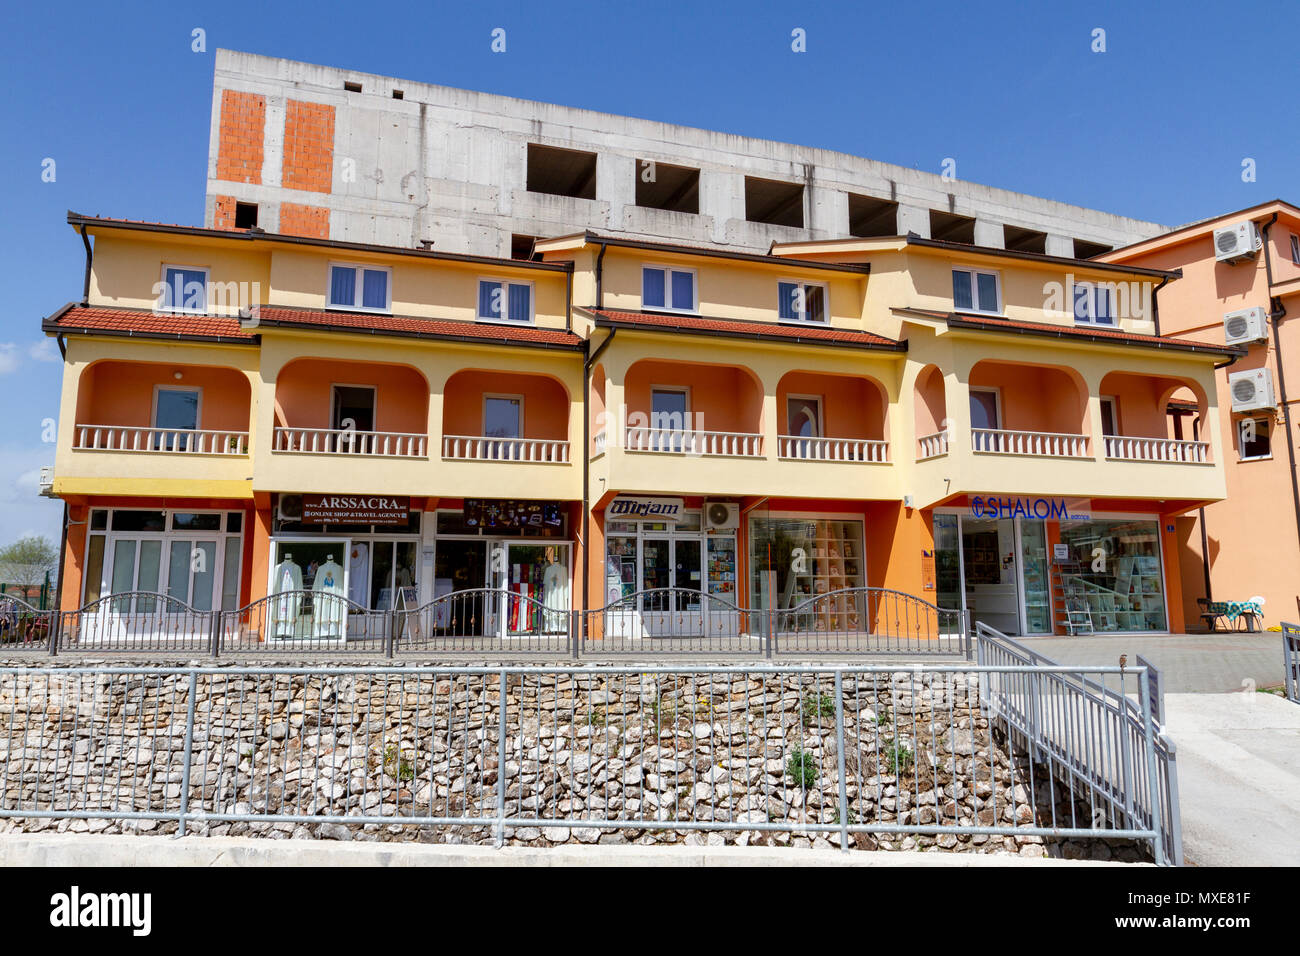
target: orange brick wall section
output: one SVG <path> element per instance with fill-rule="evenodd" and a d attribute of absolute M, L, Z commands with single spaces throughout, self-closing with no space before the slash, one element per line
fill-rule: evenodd
<path fill-rule="evenodd" d="M 234 196 L 218 195 L 215 198 L 215 206 L 213 228 L 220 229 L 235 229 L 236 201 Z"/>
<path fill-rule="evenodd" d="M 324 239 L 329 239 L 329 209 L 322 207 L 283 202 L 280 207 L 279 232 L 283 234 Z"/>
<path fill-rule="evenodd" d="M 260 95 L 223 89 L 216 175 L 217 179 L 236 182 L 260 184 L 263 159 L 263 144 L 265 121 L 265 98 Z"/>
<path fill-rule="evenodd" d="M 334 106 L 289 100 L 286 108 L 282 185 L 287 188 L 324 193 L 330 193 L 332 189 L 334 122 Z"/>

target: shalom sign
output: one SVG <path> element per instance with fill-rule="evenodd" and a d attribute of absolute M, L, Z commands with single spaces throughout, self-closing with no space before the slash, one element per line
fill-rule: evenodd
<path fill-rule="evenodd" d="M 991 518 L 1033 518 L 1051 520 L 1092 520 L 1088 500 L 1046 497 L 1006 496 L 973 496 L 970 501 L 970 513 L 972 517 Z"/>
<path fill-rule="evenodd" d="M 618 495 L 610 502 L 606 510 L 606 517 L 628 520 L 660 520 L 676 522 L 680 519 L 684 504 L 682 498 L 658 498 L 624 495 Z"/>
<path fill-rule="evenodd" d="M 404 526 L 410 521 L 409 496 L 360 496 L 319 494 L 315 495 L 303 494 L 302 499 L 302 523 L 310 525 L 337 524 L 367 524 L 385 526 Z"/>

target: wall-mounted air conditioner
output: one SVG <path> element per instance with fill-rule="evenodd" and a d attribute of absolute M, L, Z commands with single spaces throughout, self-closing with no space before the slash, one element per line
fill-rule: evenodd
<path fill-rule="evenodd" d="M 1275 407 L 1271 370 L 1264 368 L 1257 369 L 1229 374 L 1228 378 L 1233 412 L 1246 412 Z"/>
<path fill-rule="evenodd" d="M 1263 245 L 1255 222 L 1245 221 L 1230 226 L 1215 229 L 1213 235 L 1216 261 L 1232 263 L 1248 257 L 1254 257 Z"/>
<path fill-rule="evenodd" d="M 719 530 L 736 529 L 739 525 L 739 505 L 735 503 L 711 501 L 705 503 L 704 512 L 704 522 L 706 530 Z"/>
<path fill-rule="evenodd" d="M 1264 341 L 1268 338 L 1267 317 L 1264 309 L 1260 307 L 1251 308 L 1227 313 L 1223 316 L 1226 344 L 1237 345 Z"/>
<path fill-rule="evenodd" d="M 54 466 L 41 466 L 38 481 L 38 492 L 40 496 L 49 497 L 53 497 L 54 471 Z"/>

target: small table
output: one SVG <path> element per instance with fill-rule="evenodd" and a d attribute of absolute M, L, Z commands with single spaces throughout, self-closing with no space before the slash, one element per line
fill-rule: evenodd
<path fill-rule="evenodd" d="M 1210 613 L 1221 615 L 1234 624 L 1240 619 L 1244 621 L 1246 632 L 1256 632 L 1256 619 L 1262 616 L 1262 608 L 1258 603 L 1250 601 L 1213 601 L 1208 603 L 1208 609 Z"/>

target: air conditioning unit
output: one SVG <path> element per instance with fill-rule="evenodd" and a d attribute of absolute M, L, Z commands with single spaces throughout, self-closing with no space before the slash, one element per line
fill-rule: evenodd
<path fill-rule="evenodd" d="M 1270 369 L 1262 368 L 1248 371 L 1230 373 L 1228 377 L 1233 412 L 1245 412 L 1275 407 L 1272 378 Z"/>
<path fill-rule="evenodd" d="M 1251 221 L 1245 221 L 1231 226 L 1215 229 L 1213 234 L 1216 261 L 1231 263 L 1250 257 L 1254 257 L 1262 247 L 1262 241 L 1255 223 Z"/>
<path fill-rule="evenodd" d="M 302 494 L 279 494 L 277 505 L 277 512 L 279 520 L 286 522 L 301 522 L 303 514 Z"/>
<path fill-rule="evenodd" d="M 719 530 L 736 529 L 739 525 L 740 509 L 737 503 L 711 501 L 704 504 L 704 525 L 706 530 Z"/>
<path fill-rule="evenodd" d="M 1267 317 L 1264 309 L 1260 307 L 1252 308 L 1226 313 L 1223 318 L 1226 344 L 1235 345 L 1264 341 L 1268 338 Z"/>
<path fill-rule="evenodd" d="M 38 492 L 40 496 L 49 497 L 54 497 L 53 491 L 54 477 L 54 466 L 41 466 L 38 481 Z"/>

